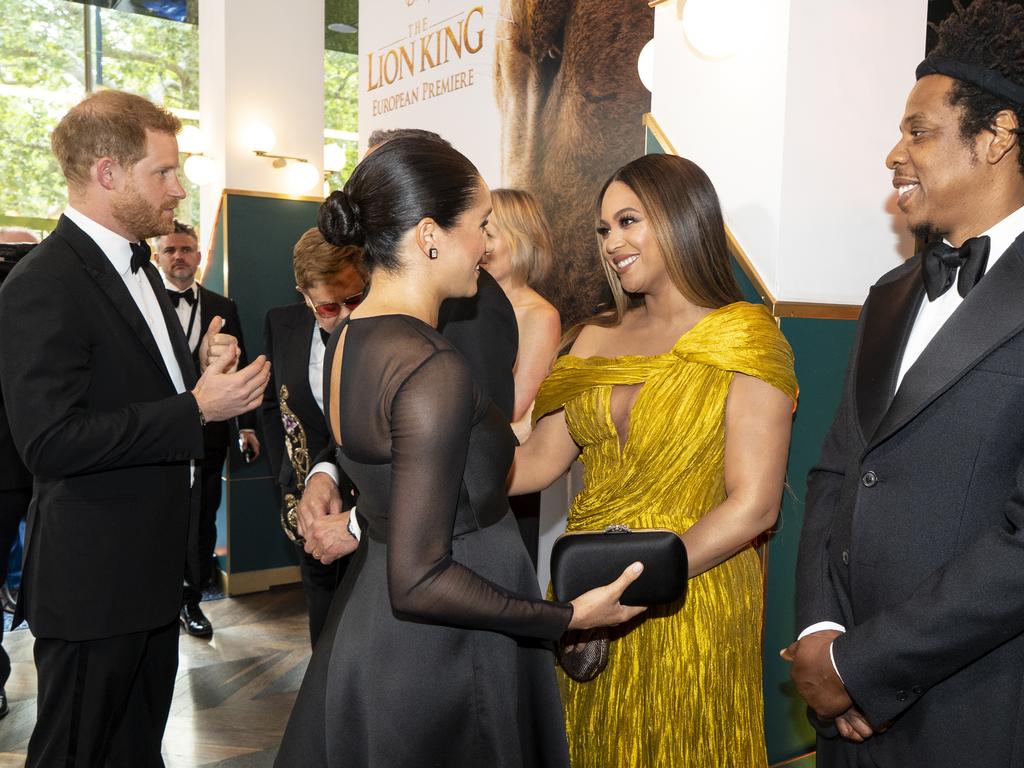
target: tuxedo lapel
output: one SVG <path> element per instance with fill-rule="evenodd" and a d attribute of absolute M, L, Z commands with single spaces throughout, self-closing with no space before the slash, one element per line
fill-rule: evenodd
<path fill-rule="evenodd" d="M 190 390 L 195 384 L 197 379 L 195 366 L 188 344 L 181 326 L 181 322 L 170 301 L 166 288 L 155 266 L 151 262 L 143 265 L 143 271 L 152 287 L 160 306 L 163 318 L 168 330 L 173 350 L 181 372 L 185 388 Z"/>
<path fill-rule="evenodd" d="M 151 330 L 121 277 L 96 243 L 68 218 L 61 216 L 55 232 L 65 239 L 79 256 L 87 273 L 111 302 L 133 332 L 153 361 L 165 375 L 169 385 L 173 384 Z"/>
<path fill-rule="evenodd" d="M 1024 328 L 1024 235 L 1021 235 L 968 295 L 931 341 L 908 371 L 880 425 L 870 440 L 869 448 L 885 439 L 916 415 L 995 349 Z"/>
<path fill-rule="evenodd" d="M 323 415 L 318 407 L 309 383 L 309 368 L 314 319 L 303 304 L 301 320 L 298 316 L 288 329 L 286 336 L 288 341 L 287 360 L 288 369 L 295 372 L 295 382 L 290 388 L 289 406 L 297 413 L 304 424 L 310 426 L 317 431 L 322 431 L 320 424 L 323 420 Z"/>
<path fill-rule="evenodd" d="M 857 369 L 856 386 L 858 419 L 865 443 L 873 435 L 891 403 L 904 350 L 924 293 L 919 261 L 909 266 L 900 277 L 871 289 L 870 310 L 866 315 Z"/>

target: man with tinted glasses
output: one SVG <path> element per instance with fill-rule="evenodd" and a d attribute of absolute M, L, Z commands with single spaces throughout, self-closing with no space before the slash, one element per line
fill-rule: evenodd
<path fill-rule="evenodd" d="M 323 408 L 323 364 L 328 337 L 361 301 L 365 282 L 359 268 L 360 249 L 353 247 L 338 247 L 328 244 L 315 227 L 304 233 L 293 249 L 293 266 L 297 289 L 305 302 L 271 309 L 266 315 L 264 348 L 274 367 L 261 410 L 267 452 L 274 477 L 282 492 L 281 524 L 286 535 L 298 544 L 301 577 L 308 604 L 311 641 L 314 646 L 348 559 L 325 557 L 325 564 L 304 551 L 296 527 L 295 510 L 314 459 L 323 451 L 329 439 Z M 326 535 L 348 538 L 347 516 L 326 516 L 323 522 Z M 334 478 L 340 483 L 343 508 L 350 509 L 354 501 L 354 489 L 343 475 Z"/>
<path fill-rule="evenodd" d="M 156 259 L 168 294 L 180 322 L 197 367 L 200 332 L 216 315 L 224 319 L 223 332 L 237 338 L 240 352 L 239 364 L 243 367 L 248 363 L 238 310 L 234 301 L 202 286 L 195 280 L 201 258 L 197 234 L 191 226 L 175 220 L 172 232 L 159 238 L 157 242 Z M 204 428 L 205 457 L 199 464 L 200 501 L 197 552 L 198 573 L 186 570 L 180 621 L 188 635 L 207 637 L 213 634 L 213 627 L 199 606 L 203 589 L 209 585 L 214 572 L 214 553 L 217 539 L 216 518 L 222 495 L 222 471 L 227 455 L 231 431 L 228 422 L 210 422 Z M 255 430 L 256 418 L 255 413 L 246 413 L 237 418 L 239 447 L 248 462 L 259 456 L 260 446 Z"/>

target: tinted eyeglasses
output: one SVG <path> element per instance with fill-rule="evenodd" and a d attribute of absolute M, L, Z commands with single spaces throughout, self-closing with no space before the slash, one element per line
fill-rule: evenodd
<path fill-rule="evenodd" d="M 314 305 L 313 308 L 317 315 L 326 318 L 336 317 L 340 313 L 342 306 L 351 311 L 358 307 L 364 298 L 364 290 L 345 298 L 339 302 L 330 302 Z"/>

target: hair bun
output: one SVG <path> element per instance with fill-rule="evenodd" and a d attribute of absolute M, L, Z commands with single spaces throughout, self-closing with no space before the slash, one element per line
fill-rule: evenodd
<path fill-rule="evenodd" d="M 336 190 L 327 198 L 321 206 L 318 213 L 318 227 L 326 241 L 334 245 L 351 245 L 362 246 L 366 240 L 360 219 L 358 206 L 344 190 Z"/>

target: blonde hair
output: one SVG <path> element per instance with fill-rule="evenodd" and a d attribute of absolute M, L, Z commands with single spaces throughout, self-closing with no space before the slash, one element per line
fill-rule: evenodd
<path fill-rule="evenodd" d="M 176 135 L 182 126 L 180 120 L 168 111 L 137 95 L 115 90 L 105 90 L 91 94 L 65 114 L 51 135 L 51 147 L 69 184 L 78 187 L 85 185 L 89 179 L 91 166 L 100 157 L 111 157 L 125 168 L 131 168 L 146 155 L 147 130 Z"/>
<path fill-rule="evenodd" d="M 361 249 L 354 245 L 336 246 L 326 241 L 318 228 L 314 227 L 307 230 L 299 239 L 293 249 L 293 267 L 296 284 L 301 290 L 306 290 L 319 281 L 329 279 L 347 266 L 356 269 L 365 282 L 365 275 L 362 268 Z"/>
<path fill-rule="evenodd" d="M 492 209 L 491 220 L 504 236 L 510 250 L 512 275 L 515 279 L 533 287 L 548 273 L 553 255 L 552 235 L 535 197 L 525 190 L 513 189 L 496 189 L 491 191 Z"/>

